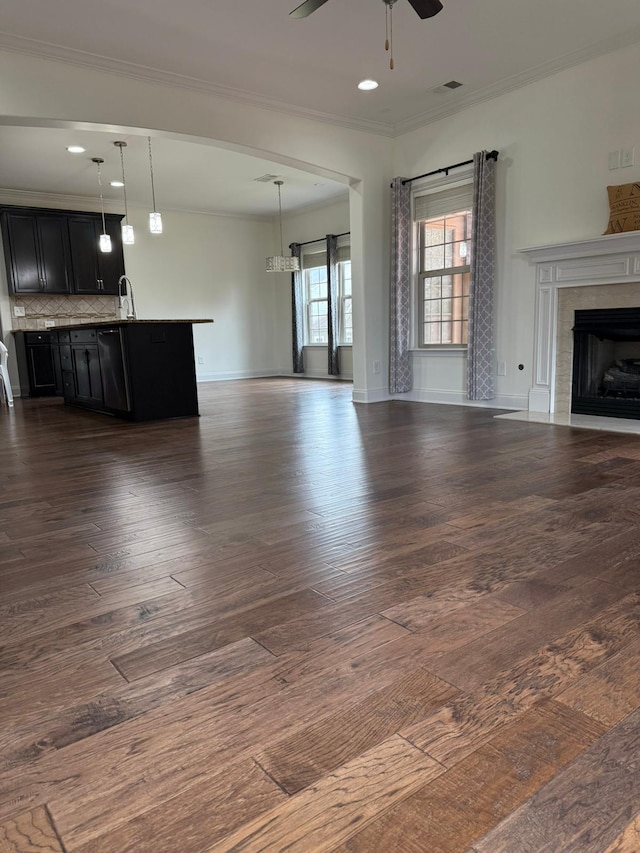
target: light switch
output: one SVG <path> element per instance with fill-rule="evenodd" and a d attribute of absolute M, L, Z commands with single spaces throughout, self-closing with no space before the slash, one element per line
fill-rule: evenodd
<path fill-rule="evenodd" d="M 13 309 L 13 313 L 14 317 L 25 317 L 25 308 L 21 306 L 14 306 Z"/>
<path fill-rule="evenodd" d="M 612 170 L 620 168 L 621 160 L 621 151 L 619 150 L 609 152 L 608 159 L 608 166 L 609 170 Z"/>

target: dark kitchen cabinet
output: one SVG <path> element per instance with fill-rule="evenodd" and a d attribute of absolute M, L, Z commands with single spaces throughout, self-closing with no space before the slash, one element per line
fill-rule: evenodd
<path fill-rule="evenodd" d="M 73 292 L 79 294 L 106 295 L 117 295 L 119 278 L 124 274 L 124 260 L 121 237 L 120 217 L 105 217 L 106 232 L 111 237 L 112 249 L 111 253 L 101 253 L 98 247 L 100 234 L 102 233 L 102 222 L 100 217 L 77 215 L 69 218 L 69 232 L 73 265 Z"/>
<path fill-rule="evenodd" d="M 133 320 L 90 327 L 71 328 L 70 335 L 71 370 L 66 367 L 65 346 L 60 345 L 65 403 L 133 421 L 149 421 L 167 418 L 198 416 L 198 404 L 194 359 L 192 327 L 190 321 L 137 321 Z"/>
<path fill-rule="evenodd" d="M 125 273 L 120 223 L 122 217 L 114 214 L 105 215 L 105 229 L 111 238 L 112 251 L 106 254 L 99 251 L 99 238 L 102 231 L 102 220 L 99 214 L 70 211 L 49 211 L 33 208 L 12 208 L 3 208 L 1 219 L 5 257 L 10 291 L 15 294 L 46 294 L 117 295 L 119 278 Z"/>
<path fill-rule="evenodd" d="M 33 397 L 61 395 L 63 391 L 62 374 L 57 332 L 19 332 L 14 334 L 16 339 L 16 351 L 21 390 L 23 394 Z"/>
<path fill-rule="evenodd" d="M 2 230 L 8 278 L 12 291 L 17 294 L 69 294 L 71 290 L 71 260 L 67 219 L 65 215 L 2 212 Z"/>
<path fill-rule="evenodd" d="M 102 381 L 96 329 L 86 330 L 71 331 L 71 367 L 75 380 L 75 400 L 80 403 L 95 405 L 100 405 L 103 401 Z"/>

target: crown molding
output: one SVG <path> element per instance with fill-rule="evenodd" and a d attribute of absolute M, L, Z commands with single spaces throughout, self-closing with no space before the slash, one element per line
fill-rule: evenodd
<path fill-rule="evenodd" d="M 392 123 L 349 117 L 313 110 L 208 81 L 58 45 L 0 31 L 0 49 L 114 74 L 120 76 L 198 92 L 254 107 L 391 138 L 395 138 L 460 112 L 472 106 L 508 93 L 572 67 L 639 42 L 640 28 L 635 28 L 617 36 L 585 47 L 465 95 L 452 92 L 444 103 L 417 113 L 407 119 Z"/>
<path fill-rule="evenodd" d="M 496 83 L 465 95 L 453 93 L 454 100 L 447 96 L 447 103 L 428 109 L 394 125 L 394 138 L 458 113 L 467 108 L 479 103 L 496 98 L 567 69 L 639 42 L 640 38 L 640 28 L 636 28 L 618 36 L 586 47 L 545 63 Z"/>
<path fill-rule="evenodd" d="M 192 77 L 158 69 L 33 39 L 23 37 L 0 31 L 0 49 L 102 71 L 126 77 L 194 91 L 227 100 L 242 103 L 258 108 L 297 116 L 303 118 L 393 138 L 394 126 L 388 123 L 327 113 L 290 104 L 253 93 Z"/>
<path fill-rule="evenodd" d="M 0 187 L 0 205 L 11 205 L 76 210 L 80 210 L 100 213 L 100 204 L 97 198 L 75 195 L 28 191 Z M 162 211 L 195 215 L 219 217 L 230 219 L 246 220 L 264 223 L 271 222 L 273 218 L 271 214 L 264 214 L 238 213 L 163 205 Z M 124 214 L 124 207 L 121 203 L 105 199 L 104 204 L 105 212 L 109 213 Z M 141 204 L 129 204 L 129 211 L 145 209 Z"/>

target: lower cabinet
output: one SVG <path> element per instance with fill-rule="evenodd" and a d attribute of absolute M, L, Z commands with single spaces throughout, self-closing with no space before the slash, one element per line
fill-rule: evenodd
<path fill-rule="evenodd" d="M 189 322 L 133 321 L 47 332 L 15 332 L 22 393 L 29 396 L 62 395 L 66 404 L 101 412 L 134 421 L 149 421 L 168 418 L 195 416 L 199 415 L 195 371 L 192 328 Z"/>
<path fill-rule="evenodd" d="M 58 332 L 43 332 L 24 332 L 15 334 L 17 361 L 22 394 L 33 397 L 63 395 Z"/>
<path fill-rule="evenodd" d="M 75 382 L 75 400 L 80 403 L 95 404 L 102 404 L 104 397 L 102 387 L 102 381 L 97 339 L 97 333 L 95 329 L 71 331 L 70 353 L 71 357 L 71 369 Z"/>
<path fill-rule="evenodd" d="M 61 348 L 65 402 L 135 421 L 146 421 L 199 415 L 195 374 L 192 327 L 188 322 L 138 322 L 134 321 L 96 327 L 71 329 L 70 353 L 70 370 L 65 369 L 67 352 Z"/>

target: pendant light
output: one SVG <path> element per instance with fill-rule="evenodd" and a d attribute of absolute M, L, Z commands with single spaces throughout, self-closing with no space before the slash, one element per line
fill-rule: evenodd
<path fill-rule="evenodd" d="M 101 165 L 104 163 L 104 159 L 100 158 L 92 158 L 92 162 L 97 163 L 98 179 L 98 183 L 100 190 L 101 213 L 102 223 L 102 232 L 99 238 L 99 250 L 103 253 L 109 253 L 112 251 L 111 238 L 106 232 L 106 228 L 102 187 Z"/>
<path fill-rule="evenodd" d="M 148 138 L 148 147 L 151 185 L 152 195 L 153 210 L 149 215 L 149 229 L 151 234 L 160 234 L 163 232 L 163 228 L 161 215 L 156 208 L 154 181 L 152 156 L 151 141 L 150 135 Z"/>
<path fill-rule="evenodd" d="M 289 272 L 300 271 L 299 258 L 291 256 L 284 256 L 283 247 L 282 213 L 281 192 L 281 186 L 285 183 L 281 180 L 277 180 L 273 182 L 278 187 L 279 217 L 280 241 L 280 255 L 272 256 L 266 258 L 266 272 Z"/>
<path fill-rule="evenodd" d="M 126 141 L 117 141 L 112 144 L 120 149 L 120 155 L 122 178 L 122 182 L 124 198 L 125 216 L 124 223 L 121 227 L 123 245 L 133 245 L 135 241 L 133 226 L 129 225 L 128 215 L 127 195 L 123 149 L 128 146 Z"/>

